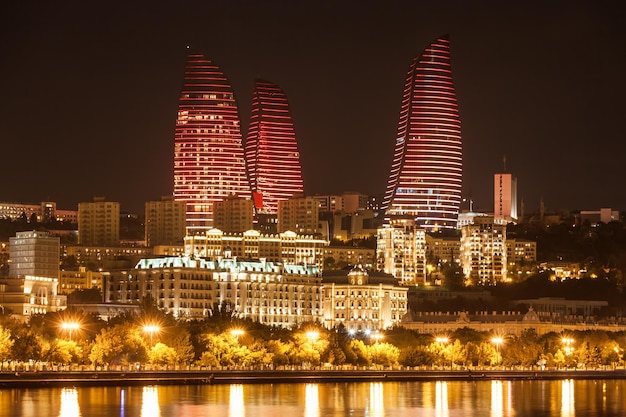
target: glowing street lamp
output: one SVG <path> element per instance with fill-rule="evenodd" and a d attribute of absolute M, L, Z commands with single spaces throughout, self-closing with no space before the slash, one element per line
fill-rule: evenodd
<path fill-rule="evenodd" d="M 243 335 L 245 332 L 241 329 L 233 329 L 230 331 L 231 335 L 235 337 L 237 341 L 239 341 L 239 337 Z"/>
<path fill-rule="evenodd" d="M 496 350 L 498 355 L 497 359 L 499 363 L 500 361 L 500 346 L 504 341 L 502 337 L 497 336 L 492 338 L 491 337 L 491 342 L 496 346 Z"/>
<path fill-rule="evenodd" d="M 440 344 L 444 345 L 448 343 L 449 342 L 449 338 L 447 337 L 436 337 L 435 341 Z"/>
<path fill-rule="evenodd" d="M 72 331 L 77 330 L 81 327 L 78 323 L 74 322 L 64 322 L 61 324 L 61 328 L 69 332 L 69 339 L 72 340 Z"/>
<path fill-rule="evenodd" d="M 319 338 L 319 332 L 317 331 L 308 331 L 306 332 L 306 336 L 312 344 L 314 342 Z"/>
<path fill-rule="evenodd" d="M 379 332 L 375 332 L 371 337 L 374 339 L 377 344 L 382 338 L 383 340 L 384 336 L 383 334 Z"/>
<path fill-rule="evenodd" d="M 572 346 L 573 345 L 575 341 L 573 338 L 569 337 L 562 337 L 561 342 L 565 345 L 564 349 L 566 357 L 572 354 L 574 349 Z"/>
<path fill-rule="evenodd" d="M 153 335 L 154 333 L 158 333 L 160 331 L 160 327 L 157 325 L 146 325 L 143 327 L 143 331 L 149 334 L 150 338 L 150 344 L 152 347 L 153 339 Z"/>

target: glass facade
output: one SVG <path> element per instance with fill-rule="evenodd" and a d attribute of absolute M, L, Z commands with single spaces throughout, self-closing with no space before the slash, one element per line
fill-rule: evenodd
<path fill-rule="evenodd" d="M 420 226 L 427 230 L 436 230 L 440 228 L 455 228 L 461 200 L 462 186 L 462 145 L 459 113 L 451 74 L 449 40 L 447 37 L 441 37 L 428 46 L 423 53 L 412 61 L 407 75 L 402 102 L 393 162 L 386 192 L 382 207 L 388 217 L 403 216 L 414 218 Z"/>
<path fill-rule="evenodd" d="M 292 197 L 303 192 L 303 185 L 302 172 L 295 132 L 287 98 L 283 91 L 276 84 L 263 80 L 257 80 L 253 94 L 251 120 L 245 148 L 248 173 L 255 202 L 255 208 L 258 213 L 276 214 L 278 209 L 278 202 Z"/>
<path fill-rule="evenodd" d="M 184 201 L 187 206 L 187 233 L 193 234 L 206 231 L 213 226 L 213 204 L 233 194 L 246 198 L 250 198 L 250 187 L 246 176 L 244 155 L 238 110 L 233 91 L 227 79 L 218 66 L 200 54 L 188 54 L 183 87 L 180 95 L 175 137 L 174 174 L 174 196 L 177 201 Z"/>

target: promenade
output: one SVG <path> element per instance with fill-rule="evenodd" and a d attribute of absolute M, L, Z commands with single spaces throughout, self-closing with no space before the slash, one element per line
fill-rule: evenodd
<path fill-rule="evenodd" d="M 435 380 L 439 381 L 510 380 L 534 379 L 541 380 L 584 379 L 626 379 L 626 369 L 613 370 L 390 370 L 217 370 L 195 371 L 134 371 L 122 372 L 118 371 L 88 372 L 32 372 L 0 373 L 0 389 L 50 387 L 91 386 L 179 385 L 204 384 L 252 384 L 299 383 L 399 381 L 422 381 Z"/>

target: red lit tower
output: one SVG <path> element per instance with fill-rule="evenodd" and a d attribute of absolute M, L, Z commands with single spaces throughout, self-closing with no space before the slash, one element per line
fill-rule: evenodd
<path fill-rule="evenodd" d="M 247 169 L 257 213 L 269 214 L 277 214 L 278 202 L 303 193 L 303 185 L 302 172 L 294 127 L 286 95 L 277 85 L 265 80 L 256 80 L 252 103 L 251 120 L 245 146 Z"/>
<path fill-rule="evenodd" d="M 456 228 L 462 192 L 462 147 L 460 123 L 456 97 L 451 74 L 449 42 L 448 37 L 441 37 L 426 48 L 423 53 L 412 61 L 407 76 L 403 96 L 393 162 L 385 196 L 381 207 L 385 212 L 387 218 L 399 217 L 410 217 L 416 219 L 418 226 L 430 231 L 442 228 Z"/>
<path fill-rule="evenodd" d="M 250 189 L 246 174 L 244 154 L 237 106 L 231 86 L 220 68 L 201 54 L 188 54 L 186 63 L 184 85 L 180 96 L 175 136 L 174 171 L 174 196 L 177 201 L 184 201 L 187 205 L 187 234 L 194 234 L 208 230 L 213 224 L 213 204 L 235 193 L 241 197 L 250 197 Z"/>

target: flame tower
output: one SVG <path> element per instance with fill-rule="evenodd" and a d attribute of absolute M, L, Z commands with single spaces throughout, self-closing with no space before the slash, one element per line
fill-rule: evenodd
<path fill-rule="evenodd" d="M 303 185 L 302 172 L 294 127 L 286 95 L 277 85 L 265 80 L 256 80 L 252 102 L 251 120 L 245 146 L 247 169 L 257 213 L 276 214 L 279 201 L 286 200 L 297 194 L 303 193 Z"/>
<path fill-rule="evenodd" d="M 250 189 L 246 174 L 244 154 L 237 106 L 231 86 L 219 67 L 200 54 L 188 54 L 186 62 L 184 84 L 180 95 L 175 136 L 174 167 L 174 200 L 186 202 L 187 210 L 187 234 L 196 234 L 207 230 L 213 226 L 213 204 L 233 194 L 243 197 L 250 197 Z"/>
<path fill-rule="evenodd" d="M 397 217 L 413 217 L 419 226 L 427 230 L 456 227 L 462 192 L 462 145 L 459 113 L 451 73 L 449 40 L 446 36 L 437 39 L 425 49 L 423 53 L 412 61 L 407 76 L 403 96 L 395 147 L 394 157 L 386 193 L 381 207 L 388 218 Z"/>

